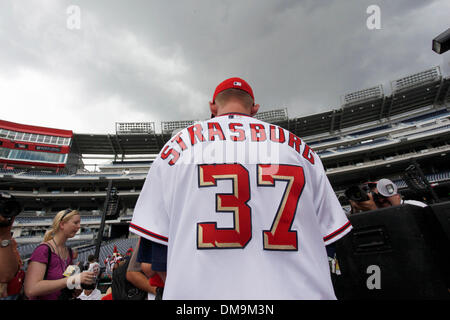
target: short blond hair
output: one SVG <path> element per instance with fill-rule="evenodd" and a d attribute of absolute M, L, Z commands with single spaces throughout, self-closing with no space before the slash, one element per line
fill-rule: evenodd
<path fill-rule="evenodd" d="M 218 94 L 217 95 L 214 102 L 220 106 L 222 106 L 232 99 L 236 99 L 240 101 L 245 107 L 249 109 L 254 105 L 254 101 L 252 97 L 246 92 L 243 90 L 232 88 L 223 91 Z"/>

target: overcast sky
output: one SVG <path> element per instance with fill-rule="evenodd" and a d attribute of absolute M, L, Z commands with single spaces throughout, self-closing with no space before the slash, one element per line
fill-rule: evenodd
<path fill-rule="evenodd" d="M 383 83 L 386 94 L 390 94 L 390 81 L 440 65 L 445 76 L 450 73 L 447 66 L 449 52 L 441 56 L 431 50 L 431 40 L 449 27 L 450 0 L 391 0 L 387 1 L 345 0 L 336 1 L 316 0 L 240 0 L 129 1 L 95 0 L 0 0 L 0 119 L 27 124 L 72 130 L 77 133 L 115 133 L 115 122 L 155 122 L 158 133 L 161 121 L 206 119 L 209 115 L 208 103 L 217 84 L 229 77 L 238 76 L 248 80 L 263 111 L 287 107 L 290 118 L 341 108 L 341 95 Z M 373 14 L 366 11 L 371 4 L 380 7 L 381 29 L 368 29 L 367 20 L 374 23 Z"/>

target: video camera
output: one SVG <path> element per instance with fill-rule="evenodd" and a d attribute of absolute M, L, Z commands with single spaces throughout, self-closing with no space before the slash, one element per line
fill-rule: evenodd
<path fill-rule="evenodd" d="M 370 199 L 368 195 L 369 192 L 371 191 L 368 185 L 351 185 L 345 192 L 345 196 L 350 200 L 357 202 L 362 202 L 367 201 Z"/>
<path fill-rule="evenodd" d="M 0 192 L 0 215 L 4 218 L 10 221 L 22 211 L 22 207 L 19 202 L 17 202 L 13 196 L 8 193 L 4 192 Z"/>
<path fill-rule="evenodd" d="M 377 184 L 373 182 L 369 182 L 359 185 L 353 185 L 346 189 L 345 196 L 350 200 L 357 202 L 362 202 L 370 200 L 368 193 L 371 193 L 373 201 L 378 205 L 382 205 L 386 201 L 386 197 L 372 190 L 376 188 Z"/>

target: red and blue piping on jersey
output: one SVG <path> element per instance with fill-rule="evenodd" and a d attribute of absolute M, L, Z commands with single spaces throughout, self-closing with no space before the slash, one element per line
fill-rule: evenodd
<path fill-rule="evenodd" d="M 332 233 L 323 238 L 324 242 L 326 242 L 336 237 L 341 234 L 350 227 L 351 227 L 351 224 L 349 220 L 346 224 Z"/>
<path fill-rule="evenodd" d="M 161 241 L 168 242 L 168 238 L 163 236 L 147 230 L 143 228 L 132 223 L 130 223 L 130 228 L 140 232 L 153 238 Z"/>

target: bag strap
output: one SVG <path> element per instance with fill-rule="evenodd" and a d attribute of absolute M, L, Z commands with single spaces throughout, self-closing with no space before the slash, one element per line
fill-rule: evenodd
<path fill-rule="evenodd" d="M 45 273 L 44 276 L 44 280 L 45 280 L 48 274 L 48 270 L 51 260 L 51 253 L 54 252 L 52 247 L 48 244 L 44 242 L 44 243 L 40 244 L 42 245 L 43 244 L 47 246 L 48 248 L 48 256 Z M 69 247 L 68 246 L 69 255 L 72 263 L 73 257 L 73 252 L 71 248 Z"/>
<path fill-rule="evenodd" d="M 43 279 L 45 280 L 47 278 L 49 266 L 51 261 L 51 254 L 53 251 L 51 246 L 44 242 L 43 244 L 47 246 L 48 250 L 47 256 L 48 256 L 44 277 Z"/>

